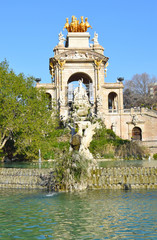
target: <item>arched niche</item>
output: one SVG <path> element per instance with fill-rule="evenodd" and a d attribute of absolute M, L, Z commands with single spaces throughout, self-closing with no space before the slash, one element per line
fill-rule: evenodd
<path fill-rule="evenodd" d="M 114 111 L 118 111 L 118 97 L 117 93 L 113 92 L 110 92 L 108 95 L 108 109 Z"/>
<path fill-rule="evenodd" d="M 90 76 L 87 74 L 83 72 L 78 72 L 73 74 L 69 77 L 69 78 L 67 82 L 68 87 L 68 91 L 67 93 L 68 97 L 68 101 L 69 103 L 73 101 L 73 96 L 74 90 L 79 84 L 79 80 L 82 80 L 83 86 L 85 88 L 90 102 L 93 103 L 94 101 L 94 95 L 93 86 L 93 82 Z"/>
<path fill-rule="evenodd" d="M 132 140 L 142 140 L 142 132 L 141 128 L 137 127 L 134 127 L 132 130 Z"/>

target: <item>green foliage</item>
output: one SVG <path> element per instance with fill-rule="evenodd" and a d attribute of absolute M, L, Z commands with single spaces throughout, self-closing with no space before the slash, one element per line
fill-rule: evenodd
<path fill-rule="evenodd" d="M 156 152 L 153 156 L 154 160 L 157 160 L 157 154 Z"/>
<path fill-rule="evenodd" d="M 115 150 L 115 154 L 120 157 L 124 159 L 139 159 L 139 160 L 143 158 L 147 153 L 147 152 L 146 148 L 137 144 L 136 142 L 132 141 L 128 141 L 124 142 L 121 146 L 120 144 Z"/>
<path fill-rule="evenodd" d="M 55 178 L 55 182 L 56 186 L 53 188 L 63 190 L 68 190 L 68 191 L 73 189 L 75 184 L 81 183 L 81 181 L 86 181 L 88 177 L 88 170 L 90 162 L 90 160 L 88 160 L 83 157 L 76 152 L 70 152 L 72 153 L 67 152 L 69 153 L 64 153 L 64 156 L 56 161 L 55 170 L 54 168 Z"/>
<path fill-rule="evenodd" d="M 107 153 L 103 154 L 103 158 L 108 159 L 114 159 L 114 153 L 112 152 Z"/>
<path fill-rule="evenodd" d="M 5 61 L 0 63 L 0 149 L 4 148 L 5 145 L 8 140 L 14 141 L 14 151 L 11 153 L 15 155 L 21 154 L 27 159 L 33 159 L 38 157 L 38 152 L 40 148 L 43 154 L 50 150 L 51 150 L 51 145 L 55 138 L 54 138 L 58 133 L 57 129 L 58 121 L 54 116 L 52 119 L 52 114 L 53 110 L 50 111 L 48 107 L 48 100 L 45 93 L 44 89 L 40 89 L 35 88 L 34 79 L 33 77 L 26 77 L 22 74 L 16 75 L 13 71 L 9 69 L 8 63 Z"/>
<path fill-rule="evenodd" d="M 103 125 L 102 128 L 96 130 L 94 137 L 93 135 L 93 140 L 91 141 L 89 149 L 93 156 L 97 158 L 114 158 L 133 159 L 142 159 L 146 153 L 146 149 L 144 147 L 140 146 L 135 142 L 130 141 L 128 140 L 124 140 L 117 136 L 116 135 L 111 129 L 106 129 Z"/>

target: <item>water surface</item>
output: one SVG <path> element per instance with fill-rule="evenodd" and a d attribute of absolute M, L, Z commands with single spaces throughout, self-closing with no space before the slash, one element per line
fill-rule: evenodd
<path fill-rule="evenodd" d="M 13 190 L 4 190 L 0 189 L 0 239 L 8 240 L 13 239 L 65 239 L 69 240 L 72 239 L 76 240 L 89 239 L 143 239 L 157 239 L 157 190 L 133 190 L 129 191 L 115 190 L 94 190 L 77 193 L 48 193 L 44 191 Z"/>
<path fill-rule="evenodd" d="M 105 159 L 107 160 L 98 160 L 97 162 L 99 167 L 105 167 L 103 168 L 114 167 L 152 167 L 156 166 L 157 168 L 157 159 L 156 161 L 154 160 L 149 161 L 147 160 L 109 160 Z M 27 168 L 31 169 L 38 168 L 54 168 L 55 164 L 55 161 L 42 161 L 42 163 L 38 163 L 38 161 L 30 162 L 18 161 L 20 162 L 7 162 L 9 163 L 0 162 L 0 168 Z"/>

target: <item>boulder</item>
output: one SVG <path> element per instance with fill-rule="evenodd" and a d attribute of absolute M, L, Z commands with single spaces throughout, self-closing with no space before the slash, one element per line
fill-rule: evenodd
<path fill-rule="evenodd" d="M 77 134 L 76 134 L 72 136 L 71 143 L 71 147 L 74 149 L 72 150 L 77 150 L 78 151 L 80 147 L 81 143 L 81 136 Z"/>

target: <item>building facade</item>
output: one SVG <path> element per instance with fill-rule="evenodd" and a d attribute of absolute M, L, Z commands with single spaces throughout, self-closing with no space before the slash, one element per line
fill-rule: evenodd
<path fill-rule="evenodd" d="M 150 147 L 152 153 L 157 152 L 157 112 L 143 108 L 129 109 L 123 109 L 123 89 L 124 87 L 120 77 L 115 83 L 106 83 L 105 78 L 107 71 L 108 62 L 109 58 L 104 55 L 104 48 L 98 43 L 98 34 L 95 33 L 91 44 L 90 41 L 90 34 L 86 31 L 78 31 L 72 28 L 70 29 L 70 25 L 68 22 L 64 25 L 68 32 L 65 40 L 62 33 L 59 34 L 59 40 L 58 44 L 54 49 L 54 56 L 49 59 L 49 68 L 52 79 L 52 83 L 44 84 L 37 82 L 36 88 L 44 87 L 50 99 L 51 104 L 55 103 L 60 114 L 61 119 L 65 121 L 70 117 L 75 89 L 78 85 L 77 83 L 81 80 L 83 85 L 86 90 L 91 108 L 90 114 L 103 120 L 107 128 L 111 129 L 119 136 L 124 139 L 137 140 Z"/>

